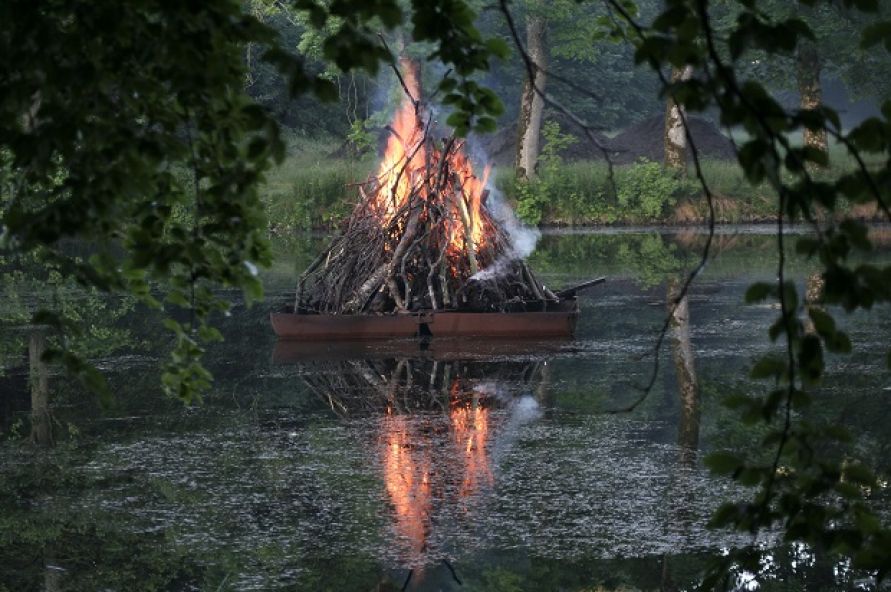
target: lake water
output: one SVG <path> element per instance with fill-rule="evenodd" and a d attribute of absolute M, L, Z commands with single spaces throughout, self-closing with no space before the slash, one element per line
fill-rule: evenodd
<path fill-rule="evenodd" d="M 771 227 L 726 227 L 716 237 L 711 261 L 688 295 L 689 321 L 665 340 L 654 388 L 632 412 L 618 412 L 637 400 L 654 369 L 653 346 L 666 314 L 667 287 L 695 265 L 705 237 L 697 230 L 662 232 L 652 229 L 545 233 L 530 264 L 547 286 L 558 288 L 604 274 L 609 281 L 583 294 L 576 340 L 496 346 L 477 341 L 435 342 L 424 350 L 411 341 L 349 351 L 315 344 L 301 351 L 276 345 L 267 312 L 288 297 L 297 273 L 321 246 L 319 237 L 276 242 L 277 265 L 264 275 L 269 300 L 248 310 L 240 303 L 220 324 L 227 342 L 211 348 L 206 359 L 216 381 L 201 405 L 186 407 L 161 395 L 157 371 L 167 340 L 151 312 L 125 311 L 108 323 L 127 337 L 97 362 L 108 374 L 116 397 L 107 410 L 60 376 L 50 377 L 53 447 L 31 445 L 25 364 L 8 363 L 0 388 L 0 590 L 646 590 L 691 588 L 701 570 L 728 549 L 752 543 L 751 537 L 706 528 L 709 515 L 720 502 L 748 494 L 704 469 L 701 455 L 717 448 L 752 448 L 759 442 L 720 401 L 730 393 L 762 393 L 766 386 L 746 379 L 752 359 L 774 347 L 765 335 L 778 310 L 773 305 L 743 306 L 743 295 L 750 282 L 775 278 L 776 256 Z M 829 358 L 829 373 L 805 419 L 845 424 L 856 434 L 855 451 L 886 475 L 891 467 L 891 436 L 886 425 L 891 376 L 881 363 L 891 335 L 891 310 L 880 308 L 840 318 L 855 344 L 856 355 Z M 870 589 L 871 579 L 802 546 L 776 546 L 760 574 L 737 573 L 736 585 L 750 589 Z M 878 228 L 876 260 L 891 260 L 891 232 Z M 812 266 L 794 258 L 789 267 L 802 288 Z M 769 532 L 755 544 L 775 546 Z"/>

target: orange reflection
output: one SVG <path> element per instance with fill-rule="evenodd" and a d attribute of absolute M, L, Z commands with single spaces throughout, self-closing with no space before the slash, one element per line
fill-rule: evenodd
<path fill-rule="evenodd" d="M 429 459 L 422 452 L 412 447 L 405 415 L 388 415 L 384 424 L 385 433 L 384 476 L 387 491 L 394 507 L 397 534 L 409 544 L 412 560 L 424 553 L 430 506 L 430 480 Z"/>
<path fill-rule="evenodd" d="M 474 492 L 482 485 L 492 485 L 493 479 L 486 447 L 489 430 L 489 410 L 481 406 L 479 400 L 461 401 L 461 391 L 459 383 L 456 379 L 451 386 L 450 417 L 455 443 L 464 460 L 463 480 L 459 496 L 465 497 Z"/>
<path fill-rule="evenodd" d="M 477 396 L 469 397 L 463 392 L 458 379 L 454 379 L 450 388 L 448 427 L 446 431 L 407 415 L 388 413 L 382 423 L 382 450 L 385 487 L 393 508 L 396 533 L 406 546 L 409 567 L 422 567 L 426 562 L 427 542 L 431 527 L 431 514 L 437 504 L 458 504 L 467 499 L 481 488 L 492 485 L 494 481 L 487 449 L 490 433 L 490 411 Z"/>

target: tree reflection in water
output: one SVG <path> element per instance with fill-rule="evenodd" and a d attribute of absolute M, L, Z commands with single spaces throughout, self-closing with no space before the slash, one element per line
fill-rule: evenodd
<path fill-rule="evenodd" d="M 682 461 L 687 464 L 694 463 L 699 442 L 700 420 L 700 397 L 698 380 L 695 367 L 694 354 L 691 341 L 689 301 L 688 294 L 680 294 L 682 283 L 680 279 L 674 278 L 668 280 L 667 298 L 670 315 L 670 338 L 673 362 L 677 382 L 680 405 L 680 411 L 678 429 L 678 442 L 682 455 Z"/>
<path fill-rule="evenodd" d="M 29 377 L 31 393 L 31 439 L 34 443 L 45 446 L 53 445 L 52 418 L 49 403 L 50 390 L 49 385 L 49 368 L 43 358 L 47 348 L 47 331 L 45 327 L 32 327 L 29 333 Z"/>

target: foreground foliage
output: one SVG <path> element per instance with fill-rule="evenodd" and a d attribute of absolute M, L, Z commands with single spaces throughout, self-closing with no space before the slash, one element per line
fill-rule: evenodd
<path fill-rule="evenodd" d="M 816 548 L 851 557 L 855 568 L 874 570 L 880 582 L 891 567 L 891 534 L 868 499 L 879 491 L 878 477 L 852 456 L 822 454 L 826 444 L 850 438 L 842 427 L 797 421 L 799 412 L 813 401 L 810 392 L 823 379 L 825 351 L 847 353 L 853 349 L 850 339 L 838 326 L 828 310 L 807 301 L 787 275 L 786 262 L 790 238 L 784 233 L 789 223 L 804 223 L 814 230 L 814 237 L 797 238 L 795 250 L 819 260 L 824 286 L 822 304 L 838 306 L 849 312 L 891 301 L 891 267 L 857 263 L 855 256 L 872 250 L 865 225 L 854 220 L 820 222 L 820 210 L 834 211 L 843 197 L 855 203 L 874 203 L 891 220 L 888 202 L 891 197 L 884 180 L 891 176 L 891 101 L 883 105 L 881 118 L 871 118 L 851 130 L 842 129 L 838 114 L 823 105 L 815 109 L 785 109 L 757 80 L 738 74 L 753 52 L 787 55 L 815 36 L 806 22 L 799 18 L 773 19 L 754 2 L 740 2 L 735 23 L 727 39 L 717 34 L 708 0 L 671 0 L 649 28 L 637 23 L 627 4 L 610 0 L 617 16 L 612 33 L 632 40 L 637 46 L 637 59 L 655 68 L 691 66 L 702 75 L 685 81 L 663 80 L 666 94 L 690 111 L 718 108 L 723 126 L 744 128 L 750 138 L 738 146 L 739 162 L 750 183 L 767 182 L 776 192 L 777 283 L 754 284 L 745 297 L 750 303 L 771 299 L 779 304 L 780 313 L 770 330 L 769 339 L 782 343 L 782 352 L 765 357 L 752 368 L 752 377 L 771 381 L 772 387 L 763 395 L 733 397 L 728 403 L 741 411 L 741 421 L 769 426 L 759 448 L 771 454 L 754 453 L 747 457 L 723 453 L 712 455 L 707 462 L 715 470 L 757 490 L 753 499 L 722 506 L 712 523 L 757 533 L 780 526 L 786 540 L 804 541 Z M 830 181 L 813 173 L 828 163 L 826 151 L 792 142 L 791 135 L 803 131 L 822 131 L 843 145 L 859 165 L 856 170 Z M 762 560 L 763 551 L 756 547 L 731 555 L 705 582 L 709 586 L 721 583 L 734 563 L 750 569 Z M 867 48 L 882 42 L 891 50 L 891 25 L 879 22 L 864 29 L 863 43 Z M 870 0 L 845 1 L 849 9 L 876 13 L 879 4 Z M 697 158 L 694 170 L 709 200 L 714 199 Z M 884 161 L 872 171 L 864 163 L 864 154 L 882 155 Z"/>

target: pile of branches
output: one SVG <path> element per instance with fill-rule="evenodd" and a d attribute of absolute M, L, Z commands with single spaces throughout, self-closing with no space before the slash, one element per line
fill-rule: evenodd
<path fill-rule="evenodd" d="M 513 243 L 485 205 L 487 195 L 478 179 L 472 177 L 462 141 L 453 138 L 436 142 L 430 138 L 424 126 L 420 139 L 405 146 L 405 157 L 359 186 L 360 201 L 335 238 L 301 276 L 296 290 L 295 309 L 297 313 L 358 314 L 380 314 L 427 310 L 467 310 L 490 311 L 518 310 L 527 305 L 557 298 L 537 281 L 525 263 L 514 255 Z M 418 154 L 424 154 L 422 167 L 415 161 Z"/>

